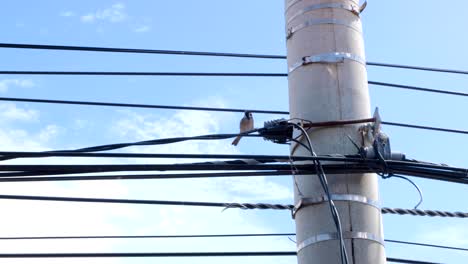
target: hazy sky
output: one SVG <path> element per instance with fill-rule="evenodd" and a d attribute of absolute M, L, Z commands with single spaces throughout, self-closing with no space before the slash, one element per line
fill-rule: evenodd
<path fill-rule="evenodd" d="M 0 11 L 1 42 L 231 52 L 273 54 L 286 54 L 282 0 L 194 1 L 34 1 L 3 1 Z M 0 201 L 0 236 L 69 235 L 121 235 L 294 232 L 294 223 L 288 212 L 266 212 L 155 206 L 134 206 L 13 201 Z M 109 143 L 237 131 L 240 114 L 222 113 L 48 105 L 0 102 L 0 144 L 3 150 L 43 150 L 75 148 Z M 0 96 L 158 104 L 288 110 L 287 78 L 126 77 L 80 76 L 4 76 L 0 77 Z M 467 1 L 371 1 L 362 16 L 368 61 L 463 69 L 467 70 Z M 32 194 L 66 196 L 234 202 L 257 202 L 292 203 L 291 177 L 200 180 L 163 180 L 51 183 L 20 183 L 0 184 L 1 194 Z M 180 71 L 221 72 L 286 72 L 286 61 L 132 54 L 123 54 L 0 49 L 0 70 Z M 296 245 L 286 238 L 158 240 L 0 241 L 0 252 L 104 252 L 229 251 L 294 250 Z M 370 86 L 372 107 L 379 106 L 383 120 L 468 130 L 466 98 Z M 391 139 L 392 147 L 416 159 L 468 167 L 466 152 L 468 141 L 467 136 L 393 127 L 383 127 Z M 466 220 L 384 215 L 385 238 L 468 247 L 468 230 Z M 122 151 L 165 153 L 288 154 L 288 148 L 257 139 L 243 139 L 238 148 L 231 147 L 230 141 L 191 142 L 158 147 L 131 148 Z M 453 75 L 368 67 L 369 80 L 468 92 L 468 77 Z M 424 192 L 423 208 L 467 212 L 467 186 L 414 179 Z M 450 263 L 467 263 L 467 253 L 386 244 L 387 256 Z M 228 263 L 297 263 L 294 257 L 257 258 L 166 259 L 99 259 L 93 263 Z M 417 191 L 408 183 L 398 179 L 380 181 L 382 206 L 412 208 L 418 201 Z M 135 162 L 130 160 L 43 159 L 14 161 L 18 163 L 84 164 Z M 63 260 L 2 260 L 2 263 L 63 263 Z M 283 116 L 255 114 L 256 125 Z M 66 263 L 86 263 L 90 260 L 74 259 Z M 160 163 L 185 162 L 181 160 L 161 160 Z"/>

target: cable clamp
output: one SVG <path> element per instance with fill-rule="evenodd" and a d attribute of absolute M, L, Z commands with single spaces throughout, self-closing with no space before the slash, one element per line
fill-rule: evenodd
<path fill-rule="evenodd" d="M 368 205 L 376 208 L 380 210 L 380 203 L 367 197 L 361 195 L 353 194 L 331 194 L 331 199 L 334 201 L 344 201 L 360 203 Z M 328 202 L 327 196 L 323 195 L 322 196 L 310 198 L 301 198 L 297 204 L 296 204 L 292 210 L 292 217 L 294 220 L 298 211 L 303 207 L 315 205 L 323 203 Z"/>
<path fill-rule="evenodd" d="M 312 19 L 293 27 L 289 27 L 286 32 L 286 37 L 287 41 L 289 39 L 297 32 L 308 27 L 316 25 L 339 25 L 347 27 L 354 30 L 359 33 L 362 34 L 361 26 L 360 28 L 359 26 L 349 23 L 348 21 L 330 18 L 325 18 L 321 19 Z"/>
<path fill-rule="evenodd" d="M 286 144 L 292 138 L 293 134 L 293 127 L 288 120 L 284 119 L 273 120 L 264 122 L 264 127 L 258 133 L 266 140 L 272 141 L 272 142 L 280 144 Z"/>
<path fill-rule="evenodd" d="M 397 152 L 392 152 L 390 145 L 390 138 L 385 133 L 381 131 L 381 126 L 382 122 L 381 118 L 379 114 L 379 110 L 380 109 L 376 108 L 374 114 L 374 123 L 365 124 L 361 126 L 358 130 L 361 135 L 362 140 L 362 144 L 360 150 L 361 156 L 369 159 L 373 159 L 377 158 L 385 160 L 405 160 L 405 154 Z"/>
<path fill-rule="evenodd" d="M 304 9 L 300 10 L 293 15 L 287 20 L 287 25 L 298 17 L 312 11 L 322 9 L 329 9 L 327 8 L 336 9 L 343 9 L 349 11 L 354 14 L 358 16 L 359 16 L 360 12 L 360 7 L 356 5 L 348 3 L 320 3 L 322 4 L 317 4 L 306 7 Z"/>
<path fill-rule="evenodd" d="M 348 53 L 344 52 L 333 52 L 331 53 L 327 53 L 303 57 L 301 61 L 296 63 L 289 69 L 289 73 L 291 73 L 297 69 L 301 67 L 306 65 L 320 63 L 325 64 L 340 63 L 344 63 L 345 60 L 355 61 L 364 65 L 366 65 L 365 59 L 355 54 Z"/>
<path fill-rule="evenodd" d="M 338 240 L 339 238 L 338 233 L 334 232 L 332 233 L 328 233 L 318 234 L 313 236 L 306 239 L 302 242 L 297 245 L 297 251 L 298 253 L 305 248 L 312 245 L 322 242 L 332 240 Z M 384 247 L 384 241 L 381 236 L 371 233 L 367 232 L 351 231 L 342 232 L 343 239 L 360 239 L 372 241 L 380 244 Z"/>
<path fill-rule="evenodd" d="M 294 5 L 303 0 L 289 0 L 291 1 L 287 1 L 286 4 L 285 13 Z M 360 7 L 356 9 L 359 11 L 358 14 L 362 13 L 367 6 L 367 0 L 365 0 L 363 4 L 359 6 Z M 342 3 L 337 3 L 340 4 Z"/>

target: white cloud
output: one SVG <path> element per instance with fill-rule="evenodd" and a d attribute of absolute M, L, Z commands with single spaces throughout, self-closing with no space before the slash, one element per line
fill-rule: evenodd
<path fill-rule="evenodd" d="M 4 80 L 0 80 L 0 92 L 5 92 L 12 87 L 29 88 L 34 87 L 35 85 L 35 83 L 33 81 L 25 79 L 2 79 Z"/>
<path fill-rule="evenodd" d="M 0 225 L 10 227 L 0 230 L 0 236 L 41 235 L 64 235 L 195 234 L 275 232 L 266 223 L 261 221 L 256 212 L 232 209 L 222 212 L 222 208 L 177 207 L 173 206 L 114 205 L 104 204 L 31 202 L 23 201 L 0 201 L 0 211 L 9 213 L 0 219 Z M 240 202 L 291 199 L 292 195 L 288 187 L 279 184 L 266 177 L 250 178 L 174 180 L 117 181 L 107 181 L 56 183 L 1 183 L 0 193 L 58 196 L 101 197 L 110 197 L 132 199 L 147 199 L 201 201 Z M 284 238 L 246 238 L 244 239 L 227 239 L 128 240 L 40 241 L 0 242 L 0 252 L 139 252 L 190 251 L 293 250 L 294 244 Z M 135 112 L 120 112 L 121 118 L 117 123 L 106 124 L 111 128 L 116 142 L 143 140 L 155 138 L 219 133 L 226 124 L 236 123 L 239 116 L 228 113 L 217 113 L 195 112 L 176 112 L 172 115 L 163 117 L 149 114 L 139 114 Z M 48 149 L 49 142 L 56 138 L 60 127 L 53 125 L 45 125 L 36 133 L 11 127 L 0 127 L 0 146 L 14 146 L 14 149 Z M 168 145 L 125 149 L 131 151 L 162 153 L 238 153 L 237 149 L 231 146 L 229 139 L 220 141 L 194 141 Z M 295 258 L 262 258 L 260 263 L 295 263 Z M 106 259 L 107 263 L 146 263 L 146 259 L 139 260 L 133 259 L 124 260 Z M 13 261 L 4 263 L 60 263 L 62 262 L 27 260 L 19 262 Z M 214 263 L 217 259 L 190 259 L 191 263 Z M 186 162 L 182 160 L 151 160 L 152 163 L 161 162 L 167 163 Z M 72 159 L 56 159 L 55 164 L 78 162 Z M 223 106 L 220 100 L 211 101 L 200 102 L 209 105 Z M 245 258 L 241 262 L 250 263 L 258 263 L 259 259 Z M 239 258 L 230 258 L 222 261 L 228 263 L 238 263 Z M 179 263 L 178 259 L 164 259 L 168 263 Z M 40 159 L 35 162 L 50 163 L 50 159 Z M 88 159 L 84 161 L 79 162 L 91 164 L 97 161 Z M 73 145 L 80 145 L 79 139 L 74 139 Z M 110 163 L 110 160 L 98 160 L 102 163 Z M 92 263 L 103 261 L 85 260 Z M 71 263 L 83 263 L 77 260 Z M 289 213 L 283 212 L 287 218 Z"/>
<path fill-rule="evenodd" d="M 147 32 L 151 30 L 151 27 L 147 25 L 141 25 L 143 26 L 139 26 L 134 29 L 134 32 L 138 33 L 142 33 Z"/>
<path fill-rule="evenodd" d="M 11 103 L 1 103 L 0 106 L 0 123 L 8 121 L 8 122 L 15 121 L 37 121 L 39 115 L 37 111 L 30 109 L 18 108 L 15 104 Z"/>
<path fill-rule="evenodd" d="M 121 22 L 125 21 L 128 17 L 128 14 L 126 13 L 125 6 L 123 3 L 116 3 L 111 6 L 111 7 L 93 12 L 88 13 L 80 17 L 81 21 L 85 23 L 92 23 L 96 21 L 104 21 L 114 23 Z"/>
<path fill-rule="evenodd" d="M 450 226 L 438 226 L 435 228 L 431 228 L 432 231 L 422 234 L 420 238 L 417 238 L 421 241 L 434 241 L 430 243 L 434 243 L 449 246 L 468 247 L 468 230 L 465 225 L 452 225 Z"/>

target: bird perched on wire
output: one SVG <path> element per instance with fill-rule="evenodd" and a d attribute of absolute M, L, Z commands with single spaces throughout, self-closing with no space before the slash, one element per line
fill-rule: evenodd
<path fill-rule="evenodd" d="M 240 124 L 240 133 L 243 133 L 247 131 L 255 129 L 254 128 L 254 120 L 251 112 L 249 111 L 245 111 L 244 113 L 244 117 L 241 119 Z M 232 145 L 237 146 L 242 136 L 239 135 L 233 140 Z"/>

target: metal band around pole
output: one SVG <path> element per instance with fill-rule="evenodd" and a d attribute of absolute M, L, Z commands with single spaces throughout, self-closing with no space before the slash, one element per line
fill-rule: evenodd
<path fill-rule="evenodd" d="M 373 200 L 367 197 L 361 195 L 351 194 L 331 194 L 331 199 L 334 201 L 343 201 L 354 202 L 368 205 L 374 207 L 379 210 L 381 209 L 379 201 Z M 300 209 L 304 207 L 323 203 L 328 202 L 328 198 L 323 195 L 322 196 L 310 198 L 304 198 L 300 199 L 298 203 L 294 207 L 292 210 L 292 216 L 294 220 L 296 214 Z"/>
<path fill-rule="evenodd" d="M 360 28 L 348 23 L 347 21 L 335 19 L 312 19 L 293 27 L 288 28 L 286 34 L 286 39 L 290 39 L 295 33 L 310 26 L 317 25 L 339 25 L 347 27 L 352 29 L 358 32 L 358 33 L 362 33 L 361 29 Z"/>
<path fill-rule="evenodd" d="M 291 67 L 289 69 L 289 73 L 291 73 L 296 70 L 296 69 L 309 64 L 318 63 L 343 63 L 346 59 L 349 60 L 355 61 L 364 65 L 365 67 L 366 63 L 365 59 L 355 54 L 348 53 L 344 52 L 334 52 L 332 53 L 319 54 L 310 56 L 303 57 L 302 61 L 296 63 Z"/>
<path fill-rule="evenodd" d="M 309 246 L 322 242 L 332 240 L 339 240 L 338 233 L 334 232 L 332 233 L 318 234 L 306 239 L 302 242 L 297 245 L 297 251 L 298 253 L 303 249 Z M 384 246 L 384 240 L 378 235 L 366 232 L 347 231 L 343 233 L 343 239 L 361 239 L 376 242 Z"/>
<path fill-rule="evenodd" d="M 322 3 L 320 4 L 312 5 L 300 10 L 293 15 L 287 20 L 287 24 L 288 24 L 292 21 L 298 17 L 307 13 L 314 10 L 325 9 L 329 8 L 332 9 L 343 9 L 351 12 L 354 14 L 359 16 L 360 12 L 360 10 L 358 6 L 348 3 Z"/>
<path fill-rule="evenodd" d="M 294 5 L 300 2 L 301 1 L 303 0 L 289 0 L 286 5 L 285 9 L 285 13 L 288 12 L 289 8 L 290 8 Z"/>

